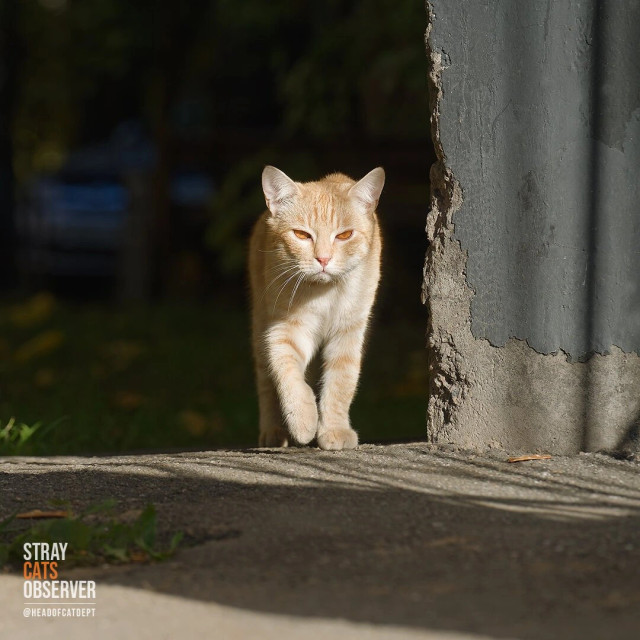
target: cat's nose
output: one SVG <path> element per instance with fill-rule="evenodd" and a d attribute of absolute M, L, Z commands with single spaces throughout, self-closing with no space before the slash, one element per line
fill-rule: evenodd
<path fill-rule="evenodd" d="M 316 260 L 320 263 L 323 268 L 324 269 L 325 269 L 331 258 L 329 257 L 316 257 Z"/>

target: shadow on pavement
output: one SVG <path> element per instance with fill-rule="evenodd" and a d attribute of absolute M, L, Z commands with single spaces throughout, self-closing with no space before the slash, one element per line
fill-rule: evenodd
<path fill-rule="evenodd" d="M 158 510 L 160 527 L 166 535 L 182 529 L 189 544 L 170 561 L 154 565 L 82 569 L 100 584 L 122 584 L 262 612 L 328 618 L 535 640 L 637 638 L 640 603 L 640 483 L 637 464 L 591 455 L 514 465 L 506 464 L 503 456 L 486 457 L 432 448 L 425 444 L 367 448 L 342 454 L 304 450 L 256 450 L 108 458 L 5 459 L 0 465 L 0 512 L 41 507 L 51 498 L 66 498 L 78 506 L 106 498 L 117 498 L 123 511 L 153 502 Z"/>

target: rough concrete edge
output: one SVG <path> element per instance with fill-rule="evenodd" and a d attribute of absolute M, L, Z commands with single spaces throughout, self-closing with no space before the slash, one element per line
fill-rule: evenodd
<path fill-rule="evenodd" d="M 448 276 L 455 281 L 457 276 L 452 270 L 453 265 L 462 263 L 463 276 L 467 258 L 454 234 L 453 215 L 461 207 L 463 200 L 462 188 L 447 166 L 439 128 L 439 110 L 442 93 L 441 77 L 443 69 L 442 54 L 432 49 L 430 37 L 435 17 L 431 3 L 427 0 L 425 4 L 428 20 L 425 36 L 426 53 L 429 61 L 428 84 L 431 135 L 437 161 L 430 167 L 430 207 L 426 221 L 427 247 L 423 272 L 422 301 L 428 309 L 427 340 L 428 384 L 427 439 L 433 442 L 442 429 L 450 422 L 453 407 L 464 399 L 471 383 L 462 369 L 462 357 L 456 350 L 453 335 L 445 331 L 442 324 L 434 320 L 439 316 L 436 303 L 441 297 L 437 294 L 442 287 L 442 268 L 435 269 L 435 264 L 448 266 Z M 464 277 L 463 286 L 469 297 L 468 316 L 470 321 L 470 299 L 473 294 Z M 453 260 L 446 260 L 446 254 L 452 254 Z"/>

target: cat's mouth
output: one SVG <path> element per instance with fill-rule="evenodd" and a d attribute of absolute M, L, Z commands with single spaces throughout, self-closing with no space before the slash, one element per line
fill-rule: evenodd
<path fill-rule="evenodd" d="M 335 276 L 327 271 L 322 270 L 315 273 L 308 277 L 312 281 L 316 282 L 327 283 L 333 281 Z"/>

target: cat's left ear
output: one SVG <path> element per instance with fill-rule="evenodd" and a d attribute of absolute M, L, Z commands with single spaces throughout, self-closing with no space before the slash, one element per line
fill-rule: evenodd
<path fill-rule="evenodd" d="M 385 181 L 385 172 L 381 167 L 377 167 L 364 176 L 364 177 L 351 187 L 348 193 L 349 197 L 355 199 L 369 211 L 374 211 L 377 206 Z"/>

